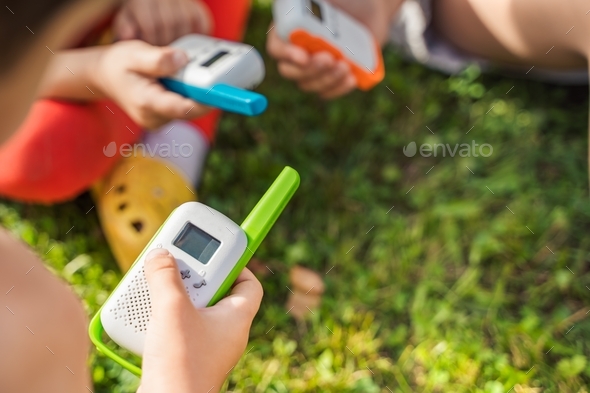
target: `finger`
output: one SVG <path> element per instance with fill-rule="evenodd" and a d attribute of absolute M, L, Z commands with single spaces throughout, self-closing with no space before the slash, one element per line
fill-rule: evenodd
<path fill-rule="evenodd" d="M 327 52 L 324 51 L 315 53 L 311 56 L 310 63 L 310 67 L 314 68 L 320 71 L 330 70 L 335 68 L 338 64 L 338 62 L 334 56 Z"/>
<path fill-rule="evenodd" d="M 248 268 L 244 268 L 237 278 L 236 279 L 232 287 L 232 291 L 230 292 L 231 294 L 236 293 L 235 288 L 240 284 L 247 281 L 254 281 L 258 283 L 259 283 L 258 279 L 256 277 Z"/>
<path fill-rule="evenodd" d="M 280 74 L 285 78 L 291 80 L 300 81 L 317 78 L 321 75 L 321 72 L 314 68 L 308 67 L 302 67 L 290 62 L 285 62 L 278 63 L 278 69 Z"/>
<path fill-rule="evenodd" d="M 130 51 L 130 57 L 132 58 L 130 62 L 130 70 L 150 76 L 155 77 L 169 76 L 174 74 L 188 63 L 188 57 L 185 52 L 179 49 L 168 47 L 157 47 L 138 41 L 134 50 Z"/>
<path fill-rule="evenodd" d="M 169 45 L 176 37 L 176 25 L 182 18 L 177 18 L 176 16 L 180 11 L 179 9 L 175 9 L 176 5 L 174 4 L 170 4 L 166 1 L 159 1 L 158 4 L 156 15 L 155 25 L 157 33 L 155 38 L 156 42 L 156 45 Z M 182 14 L 186 18 L 186 14 Z"/>
<path fill-rule="evenodd" d="M 193 19 L 194 19 L 193 10 L 196 6 L 193 2 L 181 1 L 176 4 L 176 7 L 174 19 L 172 22 L 173 32 L 173 36 L 171 42 L 181 37 L 194 32 L 192 31 Z"/>
<path fill-rule="evenodd" d="M 196 3 L 191 3 L 195 6 L 191 6 L 192 21 L 191 30 L 190 32 L 209 35 L 213 32 L 214 22 L 213 16 L 209 7 L 204 3 L 200 1 Z"/>
<path fill-rule="evenodd" d="M 116 38 L 120 40 L 126 40 L 137 39 L 139 34 L 137 23 L 127 8 L 123 8 L 117 15 L 113 23 L 113 30 Z"/>
<path fill-rule="evenodd" d="M 267 51 L 274 59 L 288 61 L 302 67 L 309 65 L 310 59 L 310 54 L 304 49 L 284 41 L 276 34 L 273 28 L 268 34 L 267 43 Z"/>
<path fill-rule="evenodd" d="M 166 124 L 167 124 L 172 120 L 169 118 L 160 116 L 155 114 L 151 114 L 147 115 L 143 114 L 145 115 L 131 116 L 134 121 L 142 128 L 149 132 L 157 132 L 160 128 Z"/>
<path fill-rule="evenodd" d="M 186 290 L 182 282 L 176 262 L 173 256 L 165 249 L 154 249 L 147 254 L 144 265 L 145 274 L 150 292 L 150 298 L 152 306 L 152 312 L 156 314 L 164 312 L 176 304 L 181 307 L 186 304 L 187 306 L 191 304 L 189 299 L 186 294 Z"/>
<path fill-rule="evenodd" d="M 138 22 L 138 26 L 141 39 L 152 45 L 156 45 L 156 12 L 152 7 L 140 5 L 135 7 L 134 12 L 135 18 Z"/>
<path fill-rule="evenodd" d="M 150 99 L 141 106 L 145 113 L 151 113 L 169 120 L 178 119 L 192 119 L 203 115 L 212 109 L 165 89 L 162 85 L 155 84 L 144 92 Z"/>
<path fill-rule="evenodd" d="M 327 90 L 331 90 L 336 86 L 344 82 L 347 77 L 350 73 L 350 69 L 346 63 L 339 63 L 334 67 L 325 71 L 317 77 L 312 79 L 304 80 L 299 83 L 299 87 L 304 91 L 321 93 Z"/>
<path fill-rule="evenodd" d="M 279 62 L 278 69 L 282 76 L 288 79 L 299 81 L 310 80 L 314 80 L 319 78 L 325 74 L 331 74 L 341 72 L 337 69 L 338 64 L 332 55 L 326 52 L 314 54 L 310 59 L 310 61 L 307 66 L 302 67 L 287 61 Z"/>
<path fill-rule="evenodd" d="M 327 90 L 320 94 L 320 97 L 326 99 L 333 99 L 347 94 L 353 90 L 357 87 L 357 83 L 356 79 L 353 75 L 349 75 L 344 81 L 343 83 L 337 85 L 332 88 Z"/>
<path fill-rule="evenodd" d="M 258 280 L 250 270 L 245 268 L 240 274 L 236 280 L 230 294 L 219 302 L 215 307 L 229 307 L 233 310 L 240 312 L 245 312 L 248 318 L 253 319 L 259 308 L 263 295 L 263 291 L 262 286 Z"/>

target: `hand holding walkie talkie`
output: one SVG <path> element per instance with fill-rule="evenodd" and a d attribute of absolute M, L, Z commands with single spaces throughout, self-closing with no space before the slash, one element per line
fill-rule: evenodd
<path fill-rule="evenodd" d="M 347 1 L 307 0 L 275 0 L 273 4 L 273 25 L 268 35 L 267 44 L 268 53 L 278 61 L 279 72 L 286 78 L 296 81 L 301 90 L 316 93 L 325 98 L 335 98 L 348 93 L 356 88 L 368 91 L 384 78 L 384 69 L 381 51 L 381 45 L 387 37 L 391 19 L 397 9 L 396 2 L 380 0 Z"/>

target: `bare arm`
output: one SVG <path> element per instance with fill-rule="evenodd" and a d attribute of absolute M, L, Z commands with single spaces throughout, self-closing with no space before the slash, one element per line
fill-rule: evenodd
<path fill-rule="evenodd" d="M 586 66 L 586 59 L 590 49 L 590 15 L 586 14 L 589 8 L 588 4 L 579 0 L 570 1 L 552 0 L 441 0 L 433 2 L 433 16 L 435 27 L 442 35 L 459 47 L 471 53 L 485 57 L 498 62 L 533 65 L 550 68 L 582 68 Z"/>
<path fill-rule="evenodd" d="M 304 49 L 282 40 L 273 29 L 268 33 L 267 46 L 268 53 L 277 60 L 279 71 L 283 77 L 295 81 L 300 89 L 304 91 L 316 93 L 322 97 L 328 99 L 339 97 L 348 93 L 357 87 L 357 82 L 349 66 L 344 61 L 335 59 L 330 53 L 322 52 L 311 54 Z M 390 24 L 404 0 L 329 0 L 334 4 L 365 25 L 373 34 L 379 43 L 383 44 L 387 41 Z"/>
<path fill-rule="evenodd" d="M 48 66 L 39 89 L 38 95 L 43 98 L 58 98 L 87 101 L 105 98 L 105 94 L 98 87 L 95 80 L 96 68 L 104 48 L 100 47 L 92 47 L 74 50 L 67 50 L 56 54 L 52 59 Z"/>
<path fill-rule="evenodd" d="M 27 247 L 0 227 L 0 289 L 3 294 L 1 303 L 0 322 L 2 329 L 0 336 L 0 392 L 11 392 L 33 393 L 42 391 L 49 393 L 71 393 L 87 391 L 85 387 L 92 388 L 87 365 L 88 351 L 90 347 L 86 332 L 86 317 L 82 305 L 73 293 L 58 279 L 45 268 L 41 260 L 32 253 Z"/>
<path fill-rule="evenodd" d="M 166 47 L 156 47 L 140 41 L 125 41 L 111 45 L 65 51 L 54 55 L 38 91 L 38 96 L 45 98 L 56 98 L 74 100 L 93 100 L 108 98 L 116 102 L 132 119 L 145 128 L 155 128 L 174 119 L 191 119 L 202 115 L 210 109 L 167 90 L 158 81 L 159 77 L 173 75 L 189 61 L 185 53 L 177 49 Z"/>

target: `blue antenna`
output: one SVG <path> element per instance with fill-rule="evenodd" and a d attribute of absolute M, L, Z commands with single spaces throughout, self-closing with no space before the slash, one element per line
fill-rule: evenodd
<path fill-rule="evenodd" d="M 261 114 L 266 110 L 268 103 L 266 97 L 258 93 L 225 84 L 217 84 L 209 88 L 204 88 L 186 84 L 169 78 L 163 78 L 159 80 L 167 89 L 183 96 L 194 100 L 204 105 L 215 107 L 226 111 L 248 116 L 256 116 Z"/>

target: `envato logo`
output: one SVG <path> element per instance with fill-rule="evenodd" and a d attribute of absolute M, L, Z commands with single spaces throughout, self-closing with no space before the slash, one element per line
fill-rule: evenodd
<path fill-rule="evenodd" d="M 125 143 L 120 145 L 117 150 L 117 143 L 113 141 L 103 148 L 103 154 L 107 157 L 112 157 L 119 153 L 119 155 L 126 158 L 131 157 L 145 157 L 178 158 L 178 157 L 187 158 L 193 154 L 193 146 L 188 143 L 178 144 L 172 139 L 172 144 L 166 143 L 150 145 L 146 145 L 142 143 L 138 143 L 133 145 Z"/>
<path fill-rule="evenodd" d="M 470 144 L 465 143 L 452 146 L 448 144 L 422 144 L 418 150 L 417 145 L 414 141 L 403 148 L 403 153 L 408 157 L 413 157 L 419 152 L 422 157 L 436 157 L 440 156 L 444 157 L 448 156 L 453 157 L 458 154 L 461 157 L 490 157 L 493 153 L 493 147 L 489 144 L 485 144 L 479 145 L 474 141 Z"/>

